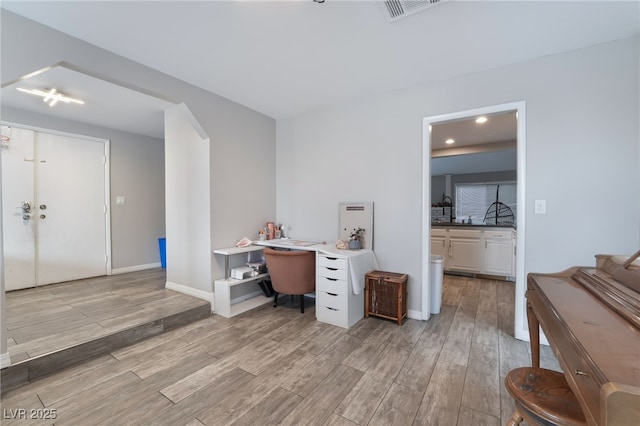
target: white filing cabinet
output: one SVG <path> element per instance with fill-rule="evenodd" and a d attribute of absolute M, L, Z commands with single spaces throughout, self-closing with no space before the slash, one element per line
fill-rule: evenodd
<path fill-rule="evenodd" d="M 341 327 L 348 328 L 364 317 L 364 291 L 357 295 L 353 293 L 348 256 L 318 252 L 316 260 L 316 314 L 317 320 Z"/>

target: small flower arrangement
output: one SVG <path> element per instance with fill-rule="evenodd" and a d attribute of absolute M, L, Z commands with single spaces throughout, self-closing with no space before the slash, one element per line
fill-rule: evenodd
<path fill-rule="evenodd" d="M 360 241 L 362 237 L 365 232 L 365 229 L 360 227 L 358 228 L 354 228 L 350 236 L 350 241 Z"/>

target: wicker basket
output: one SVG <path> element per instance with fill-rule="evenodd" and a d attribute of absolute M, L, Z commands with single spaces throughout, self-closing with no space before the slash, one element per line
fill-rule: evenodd
<path fill-rule="evenodd" d="M 397 321 L 398 325 L 402 325 L 402 321 L 407 315 L 407 286 L 408 276 L 405 274 L 381 271 L 373 271 L 365 274 L 365 317 L 372 315 Z"/>

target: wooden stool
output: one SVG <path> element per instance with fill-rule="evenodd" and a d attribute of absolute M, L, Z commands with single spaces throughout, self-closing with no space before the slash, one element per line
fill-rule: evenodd
<path fill-rule="evenodd" d="M 586 425 L 585 417 L 579 404 L 562 373 L 542 368 L 526 367 L 511 370 L 505 378 L 505 387 L 514 400 L 515 404 L 515 410 L 507 426 L 517 426 L 524 420 L 531 425 L 554 425 L 563 426 Z"/>

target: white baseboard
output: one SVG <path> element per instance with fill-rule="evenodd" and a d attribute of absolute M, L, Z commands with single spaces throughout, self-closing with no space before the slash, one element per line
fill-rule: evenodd
<path fill-rule="evenodd" d="M 1 354 L 0 355 L 0 368 L 4 368 L 10 366 L 11 364 L 10 356 L 8 352 Z"/>
<path fill-rule="evenodd" d="M 134 272 L 150 269 L 158 268 L 161 267 L 161 262 L 156 262 L 158 263 L 153 263 L 140 265 L 136 265 L 128 267 L 112 269 L 111 272 L 112 275 L 119 274 Z"/>
<path fill-rule="evenodd" d="M 412 319 L 418 320 L 422 320 L 422 316 L 421 311 L 413 310 L 408 310 L 407 313 L 407 318 Z"/>
<path fill-rule="evenodd" d="M 199 298 L 208 301 L 211 305 L 211 310 L 213 313 L 214 307 L 214 293 L 196 289 L 180 284 L 175 283 L 167 281 L 165 285 L 165 288 L 179 292 L 185 294 Z"/>

